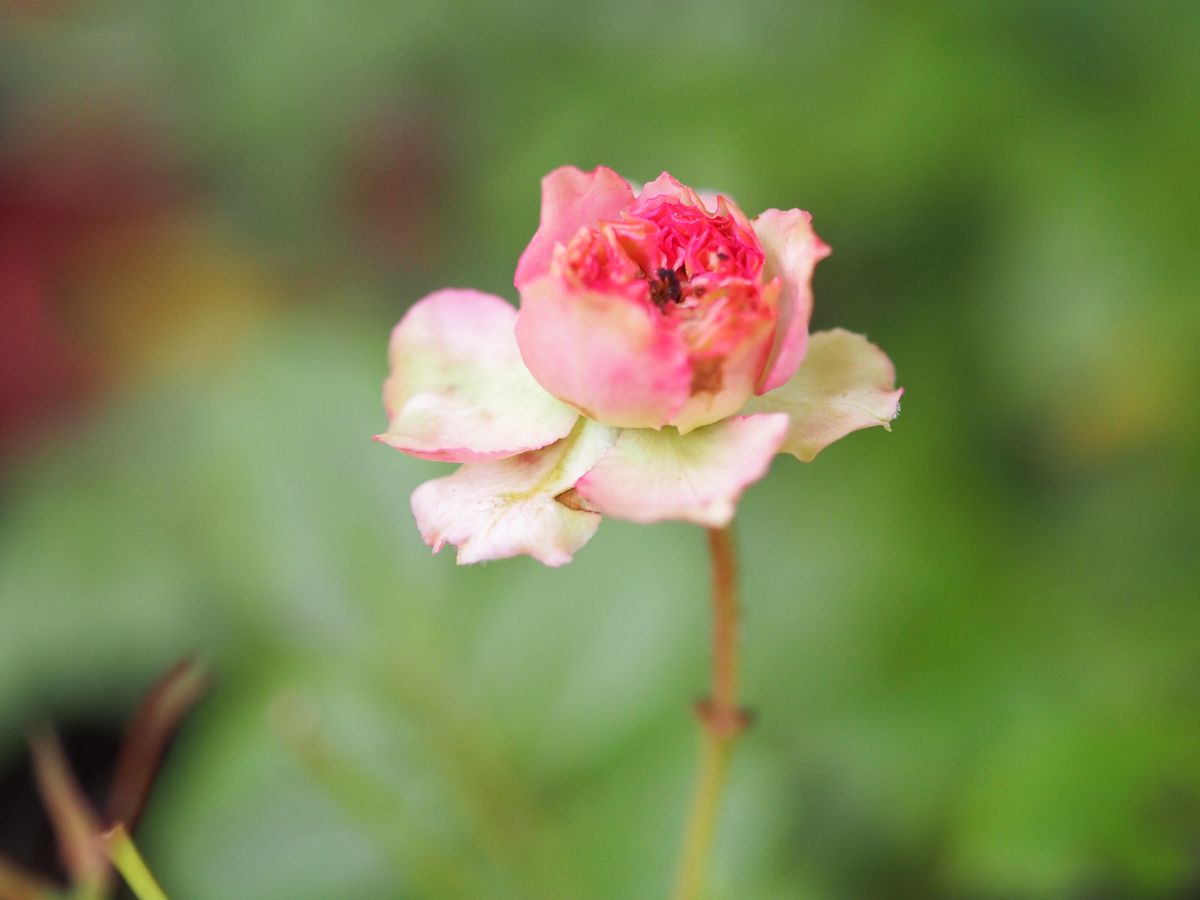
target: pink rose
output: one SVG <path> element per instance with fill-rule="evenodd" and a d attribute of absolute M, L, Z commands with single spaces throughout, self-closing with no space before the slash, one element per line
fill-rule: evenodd
<path fill-rule="evenodd" d="M 437 552 L 446 542 L 457 546 L 460 564 L 527 553 L 549 565 L 561 565 L 591 537 L 604 514 L 644 522 L 680 518 L 713 528 L 728 524 L 743 488 L 763 476 L 777 451 L 809 461 L 824 447 L 856 429 L 892 422 L 900 399 L 889 359 L 863 337 L 840 330 L 809 335 L 812 269 L 830 250 L 813 232 L 807 212 L 767 210 L 751 221 L 727 197 L 703 198 L 665 173 L 639 191 L 604 166 L 589 173 L 565 166 L 544 177 L 540 226 L 518 262 L 515 281 L 521 300 L 520 312 L 498 297 L 468 290 L 441 290 L 415 303 L 393 332 L 384 398 L 390 427 L 376 439 L 417 457 L 464 463 L 453 475 L 426 483 L 413 494 L 413 509 L 423 537 Z"/>

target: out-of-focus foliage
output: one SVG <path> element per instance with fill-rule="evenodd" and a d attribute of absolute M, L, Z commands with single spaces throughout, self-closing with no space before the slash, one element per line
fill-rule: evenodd
<path fill-rule="evenodd" d="M 442 283 L 512 294 L 511 269 L 537 222 L 537 178 L 556 164 L 607 165 L 643 181 L 662 170 L 733 194 L 745 208 L 805 206 L 836 253 L 818 269 L 816 323 L 865 331 L 892 354 L 908 392 L 895 432 L 854 435 L 806 467 L 782 458 L 741 508 L 747 685 L 759 722 L 738 752 L 716 863 L 717 896 L 739 899 L 1193 897 L 1200 875 L 1200 606 L 1197 602 L 1200 274 L 1194 219 L 1200 204 L 1200 9 L 1191 3 L 716 3 L 317 3 L 24 0 L 0 8 L 0 459 L 0 767 L 20 764 L 23 729 L 36 718 L 120 723 L 158 672 L 193 649 L 211 656 L 219 681 L 176 742 L 138 837 L 171 894 L 197 898 L 656 898 L 666 891 L 695 753 L 688 704 L 705 681 L 707 605 L 704 543 L 696 528 L 608 523 L 569 568 L 550 572 L 525 559 L 461 570 L 421 546 L 406 505 L 416 483 L 443 470 L 374 445 L 387 330 L 412 300 Z M 0 837 L 23 828 L 0 795 Z"/>

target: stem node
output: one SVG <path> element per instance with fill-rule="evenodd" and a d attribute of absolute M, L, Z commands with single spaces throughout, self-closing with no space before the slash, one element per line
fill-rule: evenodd
<path fill-rule="evenodd" d="M 753 723 L 755 715 L 753 711 L 745 707 L 726 707 L 717 705 L 710 697 L 696 701 L 695 712 L 703 728 L 715 738 L 729 740 L 737 737 L 749 728 Z"/>

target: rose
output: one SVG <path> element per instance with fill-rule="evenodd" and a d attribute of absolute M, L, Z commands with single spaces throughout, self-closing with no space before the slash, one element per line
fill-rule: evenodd
<path fill-rule="evenodd" d="M 770 209 L 750 221 L 729 198 L 701 196 L 665 173 L 636 193 L 615 171 L 601 167 L 590 173 L 564 166 L 543 178 L 540 226 L 516 266 L 520 312 L 500 298 L 470 290 L 440 290 L 415 303 L 393 331 L 384 400 L 390 426 L 376 439 L 417 457 L 463 463 L 453 475 L 422 484 L 411 501 L 423 539 L 437 551 L 448 542 L 457 546 L 460 564 L 527 553 L 549 565 L 564 564 L 594 533 L 603 514 L 644 522 L 678 518 L 715 528 L 729 523 L 743 489 L 764 475 L 775 453 L 788 452 L 808 462 L 825 446 L 859 428 L 889 424 L 900 409 L 892 363 L 862 336 L 838 330 L 809 335 L 812 270 L 829 251 L 812 230 L 808 212 Z"/>

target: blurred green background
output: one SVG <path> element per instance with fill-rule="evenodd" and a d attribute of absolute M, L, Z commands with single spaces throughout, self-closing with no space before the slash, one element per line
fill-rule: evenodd
<path fill-rule="evenodd" d="M 388 329 L 414 299 L 444 284 L 512 294 L 512 268 L 536 226 L 539 176 L 559 164 L 608 165 L 636 181 L 667 169 L 687 183 L 731 193 L 751 215 L 768 206 L 808 208 L 834 255 L 817 270 L 815 326 L 864 331 L 892 355 L 908 393 L 895 431 L 855 434 L 806 466 L 784 457 L 741 504 L 747 689 L 759 722 L 738 750 L 714 865 L 714 897 L 741 900 L 896 898 L 1200 898 L 1200 518 L 1197 210 L 1200 206 L 1200 5 L 1045 2 L 862 4 L 715 2 L 516 3 L 4 0 L 0 19 L 0 852 L 50 872 L 54 856 L 28 789 L 24 729 L 44 717 L 58 722 L 81 774 L 95 790 L 125 719 L 154 677 L 190 650 L 211 658 L 218 681 L 176 740 L 138 836 L 168 891 L 181 898 L 659 898 L 669 885 L 697 748 L 689 707 L 707 680 L 707 561 L 699 528 L 608 523 L 571 566 L 553 572 L 525 559 L 463 569 L 423 547 L 407 509 L 412 488 L 448 467 L 411 460 L 368 440 L 385 423 L 379 401 Z"/>

